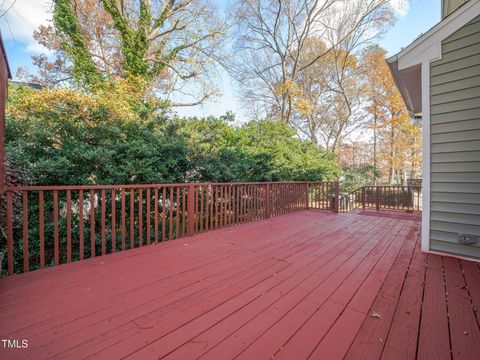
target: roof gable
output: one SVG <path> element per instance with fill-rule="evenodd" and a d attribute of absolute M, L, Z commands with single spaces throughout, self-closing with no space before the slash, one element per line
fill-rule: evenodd
<path fill-rule="evenodd" d="M 452 14 L 441 21 L 406 47 L 397 54 L 391 57 L 387 60 L 390 64 L 398 60 L 398 69 L 400 70 L 428 61 L 436 60 L 441 58 L 441 41 L 451 35 L 480 14 L 480 0 L 472 0 L 467 2 Z"/>

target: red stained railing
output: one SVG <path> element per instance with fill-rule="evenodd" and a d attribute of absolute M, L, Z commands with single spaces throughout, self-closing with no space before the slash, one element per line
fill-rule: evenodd
<path fill-rule="evenodd" d="M 233 226 L 311 208 L 338 212 L 338 183 L 304 182 L 282 182 L 278 183 L 210 183 L 127 185 L 10 187 L 6 189 L 6 275 L 10 275 L 135 248 L 229 226 Z"/>
<path fill-rule="evenodd" d="M 339 206 L 340 212 L 348 212 L 357 208 L 374 208 L 377 210 L 392 210 L 412 212 L 421 211 L 421 186 L 386 186 L 363 186 L 347 194 L 341 194 L 339 197 Z"/>
<path fill-rule="evenodd" d="M 363 201 L 364 199 L 363 194 L 364 196 L 364 187 L 354 190 L 347 194 L 343 194 L 339 196 L 339 211 L 342 212 L 348 212 L 360 207 L 362 207 L 364 203 Z"/>
<path fill-rule="evenodd" d="M 339 212 L 339 202 L 335 200 L 339 198 L 339 186 L 338 182 L 309 182 L 308 191 L 309 196 L 308 199 L 309 208 L 312 209 L 327 210 L 337 212 Z"/>
<path fill-rule="evenodd" d="M 396 210 L 412 212 L 417 211 L 421 211 L 421 187 L 415 186 L 390 186 L 367 186 L 363 187 L 363 193 L 362 208 L 376 208 L 376 210 L 384 209 L 387 210 Z"/>

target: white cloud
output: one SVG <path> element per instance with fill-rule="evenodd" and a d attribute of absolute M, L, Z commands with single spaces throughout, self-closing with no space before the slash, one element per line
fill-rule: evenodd
<path fill-rule="evenodd" d="M 409 9 L 409 0 L 391 0 L 391 4 L 393 8 L 399 16 L 405 16 L 407 13 Z"/>
<path fill-rule="evenodd" d="M 24 49 L 26 52 L 31 53 L 37 54 L 44 53 L 48 55 L 52 54 L 53 52 L 37 42 L 33 41 L 33 42 L 28 44 Z"/>
<path fill-rule="evenodd" d="M 45 48 L 36 42 L 33 38 L 33 33 L 41 24 L 47 24 L 51 16 L 50 11 L 52 5 L 52 1 L 46 0 L 5 0 L 2 8 L 6 9 L 13 5 L 3 18 L 0 21 L 0 25 L 3 37 L 7 39 L 12 39 L 25 45 L 25 51 L 34 53 L 45 52 Z"/>

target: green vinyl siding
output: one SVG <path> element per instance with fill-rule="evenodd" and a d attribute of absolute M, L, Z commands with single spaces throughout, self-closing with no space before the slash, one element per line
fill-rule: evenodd
<path fill-rule="evenodd" d="M 460 245 L 457 240 L 457 233 L 473 234 L 480 237 L 480 17 L 477 17 L 442 42 L 442 59 L 431 63 L 430 82 L 430 123 L 430 174 L 431 178 L 430 191 L 430 250 L 444 252 L 470 257 L 480 258 L 480 243 L 473 245 Z"/>

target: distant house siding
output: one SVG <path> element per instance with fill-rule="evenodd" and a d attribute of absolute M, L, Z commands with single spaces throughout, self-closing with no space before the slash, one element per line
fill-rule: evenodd
<path fill-rule="evenodd" d="M 477 17 L 442 42 L 442 59 L 431 63 L 431 128 L 431 191 L 430 228 L 430 250 L 444 251 L 456 254 L 480 258 L 480 242 L 473 246 L 461 245 L 457 243 L 457 233 L 465 233 L 480 236 L 480 17 Z"/>

